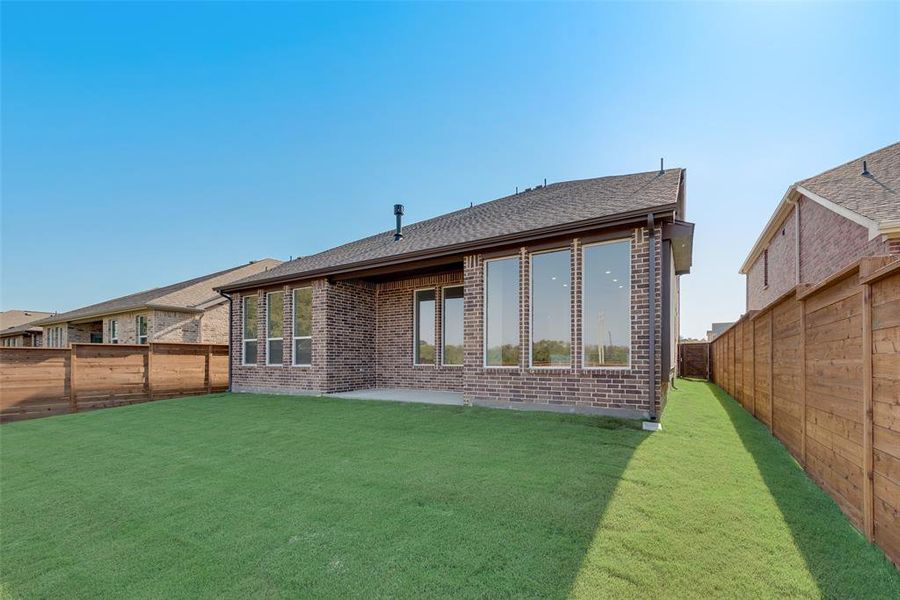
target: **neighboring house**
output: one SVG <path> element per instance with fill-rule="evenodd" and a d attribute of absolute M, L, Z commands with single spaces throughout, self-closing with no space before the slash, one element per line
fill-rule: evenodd
<path fill-rule="evenodd" d="M 215 287 L 264 272 L 279 265 L 281 261 L 265 259 L 237 267 L 167 286 L 136 293 L 63 313 L 53 315 L 38 322 L 44 331 L 45 345 L 49 347 L 66 347 L 72 343 L 85 343 L 140 344 L 152 342 L 228 343 L 228 311 L 227 300 L 215 291 Z"/>
<path fill-rule="evenodd" d="M 0 312 L 0 345 L 10 347 L 40 347 L 42 343 L 42 328 L 31 323 L 53 314 L 48 312 L 21 310 L 9 310 Z"/>
<path fill-rule="evenodd" d="M 746 307 L 748 311 L 761 309 L 800 283 L 817 283 L 864 256 L 900 254 L 900 143 L 896 143 L 790 186 L 741 268 L 740 273 L 746 275 Z"/>
<path fill-rule="evenodd" d="M 232 390 L 302 394 L 397 388 L 450 391 L 469 404 L 616 414 L 635 417 L 655 416 L 663 404 L 676 359 L 679 275 L 690 271 L 693 225 L 684 221 L 684 169 L 664 171 L 555 183 L 409 225 L 400 232 L 388 231 L 284 264 L 269 271 L 220 288 L 232 296 Z"/>
<path fill-rule="evenodd" d="M 715 322 L 711 324 L 711 329 L 707 331 L 706 336 L 706 341 L 711 342 L 722 333 L 728 329 L 735 322 Z"/>

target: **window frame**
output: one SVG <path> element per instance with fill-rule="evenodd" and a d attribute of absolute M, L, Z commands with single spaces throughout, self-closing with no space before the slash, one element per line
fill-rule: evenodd
<path fill-rule="evenodd" d="M 465 363 L 465 337 L 463 336 L 463 362 L 458 364 L 450 364 L 445 361 L 446 354 L 445 350 L 446 314 L 445 308 L 446 296 L 446 290 L 451 289 L 459 289 L 463 290 L 463 296 L 459 299 L 465 301 L 465 286 L 462 284 L 445 286 L 441 288 L 441 301 L 440 322 L 441 336 L 440 340 L 441 358 L 441 366 L 444 367 L 456 368 L 463 367 Z M 465 315 L 465 308 L 463 311 L 463 333 L 464 335 Z"/>
<path fill-rule="evenodd" d="M 291 290 L 291 339 L 292 343 L 291 348 L 291 367 L 312 367 L 312 348 L 310 352 L 310 363 L 297 363 L 296 340 L 309 339 L 312 346 L 312 310 L 310 316 L 310 335 L 306 336 L 294 336 L 296 316 L 296 292 L 301 290 L 310 289 L 310 301 L 312 309 L 312 303 L 313 288 L 311 285 L 298 287 Z"/>
<path fill-rule="evenodd" d="M 270 363 L 270 356 L 269 347 L 271 341 L 281 340 L 283 349 L 284 335 L 284 303 L 283 305 L 284 293 L 282 289 L 266 293 L 266 328 L 265 333 L 266 337 L 265 354 L 265 364 L 269 367 L 282 367 L 284 357 L 282 348 L 282 362 L 278 363 Z M 274 294 L 282 294 L 282 313 L 281 317 L 282 323 L 282 337 L 278 338 L 269 338 L 269 321 L 270 297 Z"/>
<path fill-rule="evenodd" d="M 136 339 L 138 344 L 145 344 L 149 343 L 149 323 L 147 319 L 146 315 L 138 315 L 135 317 L 136 333 Z M 142 336 L 140 332 L 141 330 L 140 324 L 142 320 L 145 325 L 147 330 L 146 334 Z M 144 338 L 144 341 L 141 341 L 141 338 Z"/>
<path fill-rule="evenodd" d="M 571 266 L 572 256 L 572 249 L 571 245 L 545 249 L 529 253 L 528 274 L 529 283 L 528 294 L 529 307 L 528 348 L 528 368 L 545 370 L 552 369 L 570 370 L 574 368 L 575 364 L 573 351 L 575 346 L 572 331 L 573 318 L 572 311 L 574 276 Z M 533 298 L 534 281 L 533 272 L 533 257 L 537 255 L 567 251 L 569 255 L 569 265 L 570 275 L 568 284 L 569 292 L 569 332 L 570 356 L 568 365 L 534 365 L 533 360 L 534 305 Z"/>
<path fill-rule="evenodd" d="M 605 240 L 583 244 L 580 248 L 580 269 L 581 273 L 580 306 L 581 310 L 579 314 L 581 335 L 581 369 L 586 370 L 596 371 L 605 370 L 623 371 L 632 369 L 633 363 L 633 326 L 632 322 L 633 310 L 632 296 L 633 270 L 632 260 L 634 243 L 631 236 Z M 585 270 L 586 254 L 585 249 L 593 246 L 608 245 L 627 241 L 628 247 L 628 253 L 629 287 L 627 296 L 628 300 L 628 326 L 629 348 L 627 365 L 612 365 L 586 366 L 586 352 L 584 338 L 584 320 L 586 307 L 585 302 Z"/>
<path fill-rule="evenodd" d="M 109 339 L 111 344 L 118 344 L 119 340 L 118 335 L 118 319 L 109 319 Z"/>
<path fill-rule="evenodd" d="M 412 352 L 412 366 L 417 367 L 429 367 L 434 368 L 438 366 L 438 362 L 436 359 L 431 363 L 417 363 L 418 353 L 418 315 L 417 296 L 420 291 L 430 291 L 434 292 L 435 313 L 434 318 L 435 321 L 433 325 L 435 335 L 437 332 L 437 319 L 438 315 L 437 310 L 438 287 L 414 288 L 412 295 L 413 319 Z M 435 342 L 435 351 L 437 351 L 437 339 Z"/>
<path fill-rule="evenodd" d="M 488 296 L 487 292 L 488 264 L 491 262 L 513 259 L 517 260 L 520 275 L 518 285 L 517 317 L 519 320 L 517 331 L 520 339 L 521 337 L 521 310 L 522 292 L 521 269 L 521 257 L 519 253 L 488 258 L 483 261 L 482 278 L 482 367 L 488 369 L 521 369 L 521 340 L 518 340 L 519 348 L 519 362 L 515 365 L 489 365 L 487 362 L 487 328 Z"/>
<path fill-rule="evenodd" d="M 257 366 L 259 357 L 258 346 L 257 347 L 257 361 L 250 363 L 246 362 L 246 344 L 250 341 L 258 345 L 258 320 L 259 316 L 258 311 L 259 300 L 258 295 L 254 294 L 254 295 L 241 296 L 241 308 L 242 312 L 241 327 L 242 352 L 241 361 L 241 366 Z M 252 298 L 256 301 L 257 319 L 257 334 L 256 338 L 245 338 L 245 325 L 247 317 L 247 306 L 246 302 L 248 298 Z"/>

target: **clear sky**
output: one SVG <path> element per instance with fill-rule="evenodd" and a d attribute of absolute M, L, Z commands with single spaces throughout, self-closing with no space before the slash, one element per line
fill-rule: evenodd
<path fill-rule="evenodd" d="M 663 156 L 668 166 L 687 167 L 688 219 L 697 222 L 693 273 L 683 279 L 683 335 L 702 336 L 711 321 L 733 320 L 744 310 L 743 280 L 736 272 L 788 184 L 900 139 L 900 3 L 860 4 L 353 4 L 169 3 L 64 4 L 2 2 L 2 309 L 65 310 L 264 257 L 282 258 L 309 254 L 392 226 L 392 203 L 405 203 L 408 222 L 430 217 L 542 182 L 653 170 Z"/>

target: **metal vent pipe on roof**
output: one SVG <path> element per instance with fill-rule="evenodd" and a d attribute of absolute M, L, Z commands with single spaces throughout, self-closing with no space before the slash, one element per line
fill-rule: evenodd
<path fill-rule="evenodd" d="M 402 217 L 404 213 L 404 208 L 402 204 L 394 204 L 394 214 L 396 217 L 396 228 L 394 236 L 394 240 L 397 241 L 401 240 L 403 238 L 402 229 Z"/>

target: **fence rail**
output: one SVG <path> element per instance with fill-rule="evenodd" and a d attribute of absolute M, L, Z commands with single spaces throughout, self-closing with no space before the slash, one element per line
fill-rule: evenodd
<path fill-rule="evenodd" d="M 894 564 L 900 564 L 900 263 L 889 257 L 872 257 L 863 259 L 815 286 L 798 286 L 762 310 L 746 314 L 711 343 L 712 379 L 771 430 L 819 485 L 833 498 L 854 525 L 883 549 Z"/>
<path fill-rule="evenodd" d="M 179 396 L 223 391 L 228 389 L 228 345 L 208 344 L 152 343 L 148 345 L 89 344 L 74 344 L 69 348 L 0 347 L 0 422 L 40 417 L 129 404 Z"/>

